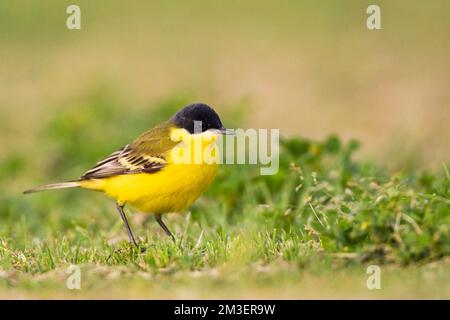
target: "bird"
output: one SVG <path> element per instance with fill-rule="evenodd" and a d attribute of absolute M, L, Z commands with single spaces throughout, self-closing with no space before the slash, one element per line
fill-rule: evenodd
<path fill-rule="evenodd" d="M 154 215 L 159 225 L 172 240 L 177 242 L 174 236 L 162 219 L 163 214 L 182 211 L 191 206 L 195 201 L 210 185 L 217 174 L 219 153 L 215 147 L 219 136 L 227 134 L 233 134 L 233 130 L 224 127 L 219 116 L 213 108 L 203 103 L 193 103 L 183 108 L 166 121 L 141 134 L 138 138 L 96 163 L 93 167 L 82 174 L 80 178 L 63 182 L 48 184 L 24 191 L 24 194 L 56 189 L 79 188 L 100 191 L 115 200 L 117 210 L 127 232 L 130 243 L 139 246 L 129 224 L 124 208 L 127 203 L 142 212 Z M 199 152 L 210 156 L 210 159 L 197 156 Z"/>

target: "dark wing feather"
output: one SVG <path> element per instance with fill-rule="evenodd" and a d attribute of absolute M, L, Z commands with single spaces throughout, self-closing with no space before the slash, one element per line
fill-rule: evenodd
<path fill-rule="evenodd" d="M 150 130 L 143 134 L 131 144 L 126 146 L 99 162 L 91 169 L 84 173 L 80 180 L 91 179 L 97 179 L 106 178 L 118 175 L 141 173 L 153 173 L 163 169 L 166 163 L 166 154 L 177 144 L 170 139 L 170 124 L 172 123 L 167 122 Z"/>

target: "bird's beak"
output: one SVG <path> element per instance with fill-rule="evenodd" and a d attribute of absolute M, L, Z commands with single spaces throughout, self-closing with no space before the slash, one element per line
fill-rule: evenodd
<path fill-rule="evenodd" d="M 219 130 L 222 135 L 235 135 L 235 130 L 231 129 L 228 129 L 224 127 L 223 127 L 220 129 Z"/>

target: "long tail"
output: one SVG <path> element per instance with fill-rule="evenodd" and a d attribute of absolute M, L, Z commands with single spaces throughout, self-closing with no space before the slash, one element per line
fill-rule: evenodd
<path fill-rule="evenodd" d="M 24 194 L 28 194 L 42 191 L 56 189 L 60 189 L 71 188 L 80 187 L 80 181 L 69 181 L 65 182 L 50 184 L 45 185 L 30 189 L 23 192 Z"/>

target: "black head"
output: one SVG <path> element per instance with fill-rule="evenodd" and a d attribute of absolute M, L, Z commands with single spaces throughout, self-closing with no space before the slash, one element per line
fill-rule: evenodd
<path fill-rule="evenodd" d="M 201 122 L 201 132 L 211 129 L 216 129 L 222 132 L 226 130 L 223 126 L 220 119 L 218 115 L 212 108 L 205 104 L 201 103 L 195 103 L 185 107 L 174 115 L 172 119 L 173 122 L 177 127 L 186 129 L 188 131 L 192 134 L 194 133 L 194 121 Z"/>

